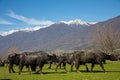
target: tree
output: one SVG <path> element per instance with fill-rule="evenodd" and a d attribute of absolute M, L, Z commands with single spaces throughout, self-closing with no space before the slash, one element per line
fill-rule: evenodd
<path fill-rule="evenodd" d="M 10 48 L 9 46 L 8 53 L 9 54 L 17 53 L 18 51 L 17 47 L 15 46 L 11 46 Z"/>
<path fill-rule="evenodd" d="M 115 50 L 120 48 L 120 32 L 114 29 L 112 28 L 114 27 L 101 27 L 103 28 L 98 27 L 96 28 L 95 39 L 99 49 L 107 53 L 113 53 L 114 51 Z"/>

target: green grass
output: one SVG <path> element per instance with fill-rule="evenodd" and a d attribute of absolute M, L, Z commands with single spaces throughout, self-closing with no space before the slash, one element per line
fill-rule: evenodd
<path fill-rule="evenodd" d="M 6 79 L 17 80 L 120 80 L 120 61 L 116 61 L 112 62 L 113 61 L 107 61 L 107 65 L 106 63 L 104 66 L 106 70 L 106 73 L 103 73 L 99 65 L 95 65 L 94 70 L 94 72 L 86 72 L 85 66 L 81 65 L 83 66 L 80 66 L 81 73 L 78 73 L 74 71 L 74 72 L 65 73 L 65 70 L 63 69 L 58 69 L 58 70 L 56 73 L 54 69 L 55 69 L 55 65 L 52 65 L 52 69 L 47 69 L 48 65 L 45 65 L 43 70 L 44 74 L 34 74 L 34 73 L 33 71 L 30 75 L 29 71 L 28 73 L 26 68 L 25 67 L 21 75 L 18 75 L 18 67 L 16 66 L 14 67 L 16 72 L 17 73 L 8 73 L 8 68 L 6 67 L 0 67 L 0 79 L 3 80 L 1 79 L 6 80 Z M 67 64 L 67 70 L 71 69 L 70 68 L 69 64 L 68 66 Z M 90 69 L 90 64 L 88 64 L 88 65 Z M 75 71 L 75 68 L 74 69 Z"/>

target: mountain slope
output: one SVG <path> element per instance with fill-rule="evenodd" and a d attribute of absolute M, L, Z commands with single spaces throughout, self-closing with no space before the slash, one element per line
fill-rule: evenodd
<path fill-rule="evenodd" d="M 94 25 L 96 27 L 111 27 L 115 29 L 120 31 L 120 16 L 118 16 L 116 17 L 103 22 L 100 22 Z"/>
<path fill-rule="evenodd" d="M 7 54 L 7 51 L 9 47 L 15 46 L 17 47 L 19 51 L 34 50 L 46 50 L 63 49 L 88 49 L 93 48 L 94 44 L 93 40 L 93 34 L 96 27 L 103 27 L 110 26 L 115 27 L 120 30 L 120 16 L 119 16 L 112 19 L 102 22 L 100 22 L 96 24 L 92 24 L 82 25 L 82 24 L 78 22 L 79 23 L 74 22 L 74 24 L 68 24 L 64 22 L 56 23 L 46 28 L 42 28 L 42 29 L 36 31 L 26 32 L 20 31 L 7 36 L 4 36 L 0 37 L 0 54 Z"/>

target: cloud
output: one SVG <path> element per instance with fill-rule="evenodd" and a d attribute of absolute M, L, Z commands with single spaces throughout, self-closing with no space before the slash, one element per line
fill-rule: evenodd
<path fill-rule="evenodd" d="M 28 18 L 24 16 L 20 15 L 17 14 L 12 11 L 11 11 L 7 14 L 10 18 L 11 17 L 24 22 L 31 25 L 50 25 L 54 23 L 54 22 L 47 20 L 39 20 L 32 18 Z"/>
<path fill-rule="evenodd" d="M 2 19 L 0 19 L 0 24 L 10 25 L 14 24 L 12 22 Z"/>

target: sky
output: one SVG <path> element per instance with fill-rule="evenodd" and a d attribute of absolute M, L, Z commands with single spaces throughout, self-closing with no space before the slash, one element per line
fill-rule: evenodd
<path fill-rule="evenodd" d="M 117 16 L 120 16 L 120 0 L 0 0 L 0 34 L 1 34 L 8 31 L 17 30 L 36 30 L 42 27 L 48 26 L 54 23 L 62 21 L 67 21 L 71 20 L 80 19 L 89 22 L 99 22 L 107 20 L 111 18 L 113 18 Z"/>

